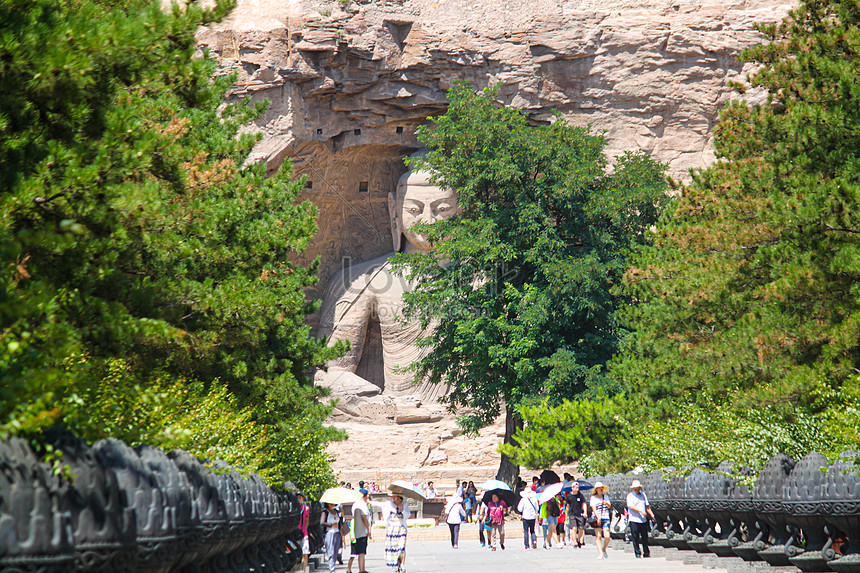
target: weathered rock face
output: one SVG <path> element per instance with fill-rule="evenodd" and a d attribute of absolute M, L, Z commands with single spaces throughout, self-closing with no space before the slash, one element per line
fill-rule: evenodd
<path fill-rule="evenodd" d="M 329 278 L 348 260 L 352 265 L 390 253 L 392 241 L 386 198 L 406 169 L 401 160 L 419 147 L 414 129 L 446 108 L 445 92 L 456 79 L 469 80 L 477 87 L 500 84 L 499 101 L 527 110 L 534 122 L 549 122 L 555 109 L 574 125 L 592 125 L 594 132 L 604 132 L 612 155 L 631 149 L 644 149 L 668 164 L 671 176 L 685 178 L 688 170 L 713 162 L 711 132 L 720 108 L 731 96 L 726 80 L 744 80 L 747 70 L 735 60 L 741 50 L 762 40 L 752 24 L 778 20 L 790 9 L 784 0 L 310 0 L 241 0 L 230 20 L 200 33 L 200 41 L 220 60 L 223 70 L 238 73 L 235 95 L 271 99 L 269 112 L 252 127 L 265 135 L 254 155 L 273 169 L 292 157 L 297 174 L 308 175 L 306 196 L 320 206 L 319 237 L 302 257 L 321 257 L 321 284 L 310 296 L 320 298 Z M 342 424 L 358 419 L 373 423 L 395 425 L 397 406 L 365 393 L 364 399 L 345 402 L 337 414 Z M 408 412 L 401 406 L 401 420 L 430 416 L 407 426 L 418 441 L 434 442 L 417 428 L 438 426 L 435 414 Z M 419 463 L 445 464 L 442 453 L 429 452 Z M 495 452 L 474 457 L 473 464 L 492 465 Z M 346 456 L 335 465 L 366 464 L 366 457 L 351 459 Z M 347 445 L 337 451 L 367 453 L 368 449 Z M 747 99 L 761 98 L 761 94 L 750 91 Z"/>
<path fill-rule="evenodd" d="M 730 96 L 726 80 L 743 80 L 746 70 L 735 60 L 741 49 L 761 41 L 753 22 L 778 20 L 789 10 L 785 0 L 357 0 L 345 3 L 340 0 L 241 0 L 232 19 L 200 34 L 201 42 L 219 58 L 224 70 L 239 74 L 235 94 L 271 99 L 271 109 L 256 125 L 266 136 L 256 153 L 273 168 L 292 156 L 298 173 L 308 175 L 308 195 L 321 209 L 319 238 L 305 256 L 321 256 L 323 282 L 340 267 L 343 256 L 359 262 L 385 254 L 391 243 L 386 198 L 405 169 L 401 159 L 419 146 L 413 131 L 429 117 L 446 110 L 445 90 L 457 79 L 467 79 L 478 87 L 501 83 L 500 101 L 528 110 L 535 121 L 548 121 L 554 108 L 573 124 L 592 124 L 595 132 L 605 130 L 610 154 L 641 147 L 669 165 L 672 176 L 684 178 L 689 168 L 705 166 L 714 159 L 710 134 L 720 108 Z"/>

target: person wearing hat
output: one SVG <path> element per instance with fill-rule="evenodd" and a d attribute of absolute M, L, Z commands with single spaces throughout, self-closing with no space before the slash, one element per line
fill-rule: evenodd
<path fill-rule="evenodd" d="M 627 494 L 626 502 L 628 509 L 628 520 L 631 531 L 635 556 L 637 558 L 643 557 L 647 558 L 650 557 L 650 550 L 648 542 L 649 526 L 648 527 L 649 517 L 653 519 L 654 515 L 651 509 L 646 495 L 642 491 L 642 487 L 639 479 L 634 479 L 631 485 L 631 492 Z M 640 552 L 640 540 L 642 546 Z"/>
<path fill-rule="evenodd" d="M 386 538 L 384 552 L 386 565 L 394 569 L 398 573 L 405 571 L 405 560 L 407 529 L 407 521 L 411 514 L 403 496 L 397 493 L 391 493 L 391 500 L 384 505 L 382 509 L 383 520 L 386 524 Z"/>
<path fill-rule="evenodd" d="M 599 480 L 594 484 L 594 488 L 590 500 L 590 505 L 597 520 L 597 522 L 594 528 L 598 555 L 597 559 L 604 559 L 608 558 L 607 550 L 610 539 L 611 507 L 611 501 L 607 493 L 609 488 Z"/>
<path fill-rule="evenodd" d="M 369 515 L 368 496 L 369 492 L 366 488 L 362 487 L 358 491 L 363 496 L 361 500 L 354 503 L 352 508 L 351 533 L 353 540 L 351 544 L 351 554 L 347 566 L 347 573 L 351 573 L 351 568 L 356 555 L 358 558 L 358 565 L 359 573 L 365 573 L 365 563 L 368 539 L 372 539 Z"/>
<path fill-rule="evenodd" d="M 466 517 L 466 512 L 463 503 L 463 499 L 455 494 L 451 496 L 445 508 L 446 522 L 449 526 L 452 548 L 457 549 L 459 541 L 459 533 L 461 525 Z"/>
<path fill-rule="evenodd" d="M 521 497 L 517 509 L 522 515 L 524 535 L 524 541 L 525 549 L 536 549 L 536 537 L 535 524 L 537 517 L 539 508 L 535 492 L 529 488 L 527 488 L 520 492 Z"/>
<path fill-rule="evenodd" d="M 305 502 L 304 494 L 300 491 L 296 493 L 297 500 L 300 507 L 300 517 L 299 528 L 302 533 L 302 543 L 301 548 L 302 556 L 301 561 L 303 573 L 308 573 L 308 563 L 310 552 L 309 537 L 308 530 L 310 511 L 310 505 Z"/>
<path fill-rule="evenodd" d="M 585 516 L 587 516 L 587 502 L 585 497 L 580 490 L 580 485 L 578 481 L 572 480 L 570 491 L 565 498 L 567 521 L 565 526 L 565 530 L 567 541 L 572 545 L 579 548 L 583 547 L 584 543 L 585 529 Z"/>

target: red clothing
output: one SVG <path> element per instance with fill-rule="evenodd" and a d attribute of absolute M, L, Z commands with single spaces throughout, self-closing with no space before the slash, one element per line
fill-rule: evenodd
<path fill-rule="evenodd" d="M 507 508 L 507 504 L 502 500 L 497 503 L 491 501 L 488 505 L 488 515 L 490 516 L 492 525 L 496 525 L 504 523 L 504 512 Z"/>
<path fill-rule="evenodd" d="M 310 509 L 308 504 L 302 504 L 300 521 L 299 528 L 302 532 L 304 537 L 308 537 L 308 525 Z"/>

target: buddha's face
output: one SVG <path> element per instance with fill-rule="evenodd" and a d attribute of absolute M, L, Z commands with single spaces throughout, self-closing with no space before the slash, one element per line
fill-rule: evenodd
<path fill-rule="evenodd" d="M 425 235 L 411 231 L 412 227 L 419 223 L 432 224 L 440 220 L 449 218 L 457 214 L 459 210 L 459 206 L 456 193 L 450 190 L 441 188 L 429 182 L 427 174 L 423 172 L 410 172 L 403 176 L 400 181 L 394 207 L 394 222 L 395 232 L 399 231 L 414 249 L 426 251 L 433 249 Z"/>

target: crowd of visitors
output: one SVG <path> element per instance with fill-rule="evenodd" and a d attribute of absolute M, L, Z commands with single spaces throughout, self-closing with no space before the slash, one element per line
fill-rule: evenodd
<path fill-rule="evenodd" d="M 478 491 L 473 481 L 457 480 L 454 491 L 447 499 L 441 516 L 449 528 L 452 549 L 459 549 L 461 526 L 476 521 L 481 547 L 489 546 L 490 551 L 505 550 L 505 524 L 515 510 L 522 518 L 524 550 L 535 550 L 538 546 L 538 525 L 543 549 L 583 548 L 585 541 L 586 524 L 593 526 L 599 559 L 607 559 L 612 519 L 612 506 L 607 485 L 599 481 L 593 484 L 575 479 L 566 472 L 562 481 L 553 471 L 548 470 L 533 478 L 531 484 L 521 480 L 513 491 L 500 482 L 505 489 L 487 487 L 490 491 Z M 407 527 L 410 511 L 403 496 L 394 490 L 386 503 L 370 502 L 369 495 L 375 484 L 359 481 L 360 500 L 352 503 L 352 519 L 346 524 L 340 506 L 326 502 L 321 521 L 325 534 L 326 557 L 330 573 L 335 573 L 335 565 L 343 563 L 341 554 L 344 537 L 349 539 L 351 552 L 346 573 L 352 573 L 353 564 L 357 560 L 358 573 L 365 573 L 368 540 L 372 539 L 372 504 L 378 508 L 385 527 L 384 555 L 386 564 L 398 573 L 405 572 Z M 633 480 L 626 498 L 626 512 L 617 518 L 628 523 L 636 558 L 650 558 L 648 541 L 649 525 L 654 516 L 640 480 Z M 299 527 L 302 533 L 302 570 L 307 573 L 309 548 L 308 533 L 309 507 L 302 494 L 297 493 L 301 509 Z M 445 496 L 430 480 L 425 487 L 405 485 L 427 499 L 438 500 Z M 353 489 L 350 483 L 342 483 L 342 488 Z"/>

